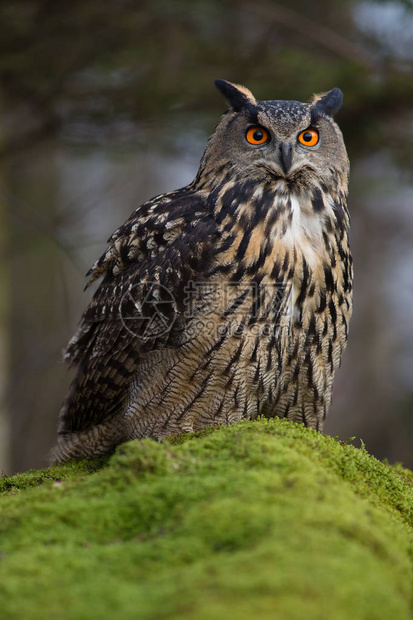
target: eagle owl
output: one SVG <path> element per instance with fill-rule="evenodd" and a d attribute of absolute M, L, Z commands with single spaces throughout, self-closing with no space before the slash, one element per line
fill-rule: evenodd
<path fill-rule="evenodd" d="M 119 443 L 136 438 L 158 438 L 259 416 L 284 417 L 321 431 L 331 399 L 333 379 L 346 343 L 352 304 L 352 261 L 348 242 L 349 222 L 347 199 L 349 163 L 341 132 L 332 118 L 342 104 L 342 92 L 336 88 L 305 103 L 278 100 L 258 101 L 246 87 L 218 79 L 215 83 L 230 105 L 210 138 L 194 181 L 184 188 L 157 196 L 139 207 L 110 238 L 108 249 L 89 271 L 90 280 L 103 279 L 66 350 L 65 359 L 78 370 L 61 411 L 54 461 L 93 456 L 114 450 Z"/>

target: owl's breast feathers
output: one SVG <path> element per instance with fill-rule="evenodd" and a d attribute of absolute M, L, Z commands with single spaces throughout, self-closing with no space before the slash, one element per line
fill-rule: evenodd
<path fill-rule="evenodd" d="M 186 330 L 193 317 L 187 318 L 188 283 L 246 284 L 261 287 L 280 286 L 282 300 L 275 309 L 266 307 L 260 296 L 252 298 L 244 288 L 229 300 L 216 302 L 208 288 L 205 305 L 218 304 L 212 315 L 214 322 L 232 322 L 250 326 L 272 312 L 272 320 L 277 322 L 276 312 L 289 313 L 287 335 L 280 339 L 274 330 L 270 336 L 248 337 L 249 355 L 261 392 L 268 388 L 271 371 L 279 378 L 278 400 L 281 414 L 287 415 L 292 402 L 283 386 L 298 380 L 300 367 L 296 361 L 300 355 L 306 369 L 306 381 L 314 402 L 323 389 L 332 391 L 326 366 L 334 372 L 345 344 L 351 305 L 352 268 L 347 236 L 349 223 L 344 189 L 332 195 L 318 183 L 305 190 L 291 190 L 283 180 L 263 178 L 261 183 L 248 179 L 226 179 L 223 169 L 223 180 L 213 189 L 193 184 L 184 189 L 156 197 L 138 208 L 125 224 L 112 235 L 109 247 L 89 272 L 91 283 L 98 278 L 104 278 L 83 316 L 78 330 L 66 349 L 66 360 L 79 368 L 61 413 L 59 431 L 62 436 L 98 425 L 124 408 L 129 398 L 128 388 L 148 355 L 157 351 L 177 349 L 184 343 Z M 242 338 L 231 352 L 233 362 L 240 361 Z M 197 318 L 204 313 L 201 299 L 197 298 Z M 163 319 L 170 325 L 167 330 L 156 331 Z M 224 338 L 220 335 L 210 347 L 218 347 Z M 284 364 L 282 377 L 273 366 Z M 273 404 L 277 389 L 275 385 L 270 387 Z M 285 348 L 272 357 L 271 348 Z M 251 316 L 258 304 L 258 314 Z"/>

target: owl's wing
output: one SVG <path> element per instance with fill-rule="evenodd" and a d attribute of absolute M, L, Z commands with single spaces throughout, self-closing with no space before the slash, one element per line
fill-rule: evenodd
<path fill-rule="evenodd" d="M 204 198 L 187 188 L 155 198 L 138 208 L 124 225 L 112 235 L 108 249 L 89 271 L 91 282 L 102 276 L 103 280 L 83 315 L 78 329 L 65 351 L 65 360 L 79 369 L 60 412 L 58 433 L 63 434 L 87 429 L 115 414 L 127 396 L 127 386 L 131 380 L 142 356 L 146 351 L 173 346 L 178 331 L 183 329 L 182 320 L 186 284 L 194 278 L 199 278 L 210 263 L 218 233 Z"/>

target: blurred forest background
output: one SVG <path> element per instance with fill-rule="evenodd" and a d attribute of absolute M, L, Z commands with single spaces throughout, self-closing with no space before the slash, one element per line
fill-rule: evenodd
<path fill-rule="evenodd" d="M 9 473 L 43 465 L 56 438 L 57 415 L 72 375 L 61 362 L 61 351 L 73 333 L 91 294 L 83 292 L 85 272 L 106 247 L 106 239 L 143 200 L 186 184 L 194 177 L 206 140 L 226 107 L 212 80 L 222 78 L 246 84 L 259 99 L 293 99 L 307 102 L 313 94 L 338 86 L 344 91 L 344 105 L 337 118 L 344 134 L 352 166 L 349 207 L 352 215 L 352 247 L 355 263 L 355 305 L 348 346 L 337 380 L 326 431 L 343 439 L 357 435 L 374 455 L 413 467 L 413 6 L 411 1 L 273 0 L 110 0 L 101 3 L 95 0 L 10 0 L 0 5 L 0 418 L 0 469 Z"/>

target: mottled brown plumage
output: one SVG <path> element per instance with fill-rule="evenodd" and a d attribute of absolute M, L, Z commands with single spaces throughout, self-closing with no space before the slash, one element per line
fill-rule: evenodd
<path fill-rule="evenodd" d="M 332 116 L 341 105 L 342 95 L 337 88 L 307 104 L 288 101 L 257 101 L 246 88 L 219 80 L 216 84 L 231 104 L 210 139 L 195 180 L 185 188 L 159 196 L 140 206 L 112 236 L 107 250 L 90 271 L 91 280 L 103 279 L 66 351 L 66 359 L 78 370 L 60 414 L 58 444 L 54 452 L 54 461 L 93 456 L 113 450 L 116 445 L 132 438 L 159 437 L 260 416 L 283 416 L 321 431 L 331 399 L 333 378 L 346 344 L 351 308 L 352 264 L 348 241 L 349 219 L 346 205 L 349 164 L 341 133 Z"/>

